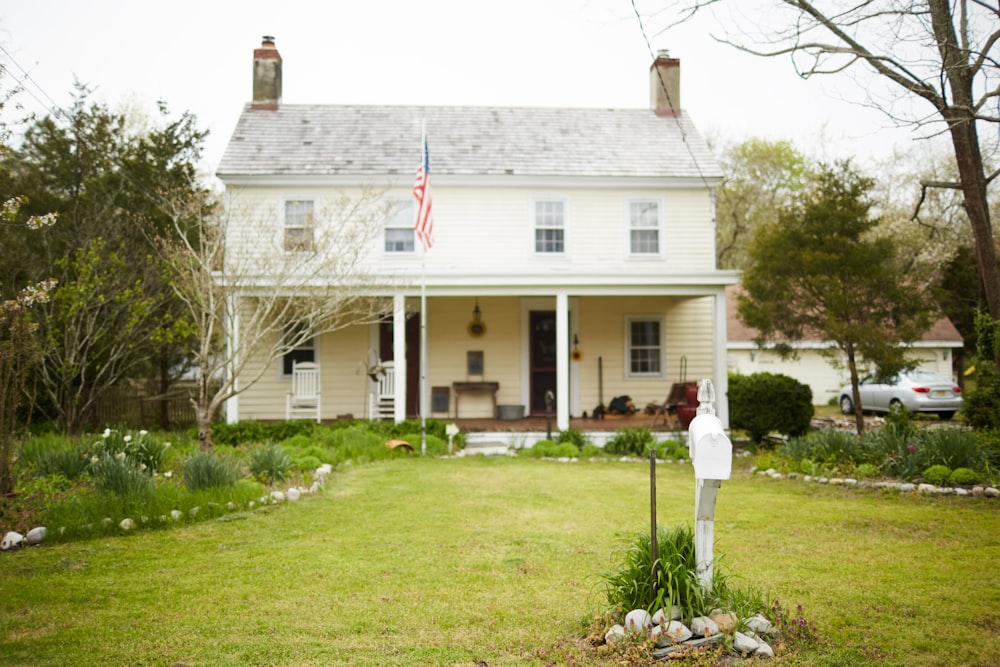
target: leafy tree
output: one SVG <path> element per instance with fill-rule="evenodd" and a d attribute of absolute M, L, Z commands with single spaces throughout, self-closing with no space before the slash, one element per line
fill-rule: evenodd
<path fill-rule="evenodd" d="M 150 122 L 110 112 L 105 106 L 88 103 L 89 89 L 79 84 L 72 109 L 40 119 L 29 126 L 19 149 L 10 153 L 0 166 L 0 187 L 27 195 L 26 213 L 62 210 L 61 225 L 47 229 L 29 242 L 24 237 L 0 251 L 0 276 L 19 284 L 34 282 L 51 273 L 60 281 L 49 302 L 40 307 L 39 332 L 46 344 L 37 372 L 50 408 L 68 432 L 79 432 L 100 397 L 125 378 L 152 371 L 151 359 L 166 359 L 158 365 L 168 373 L 183 356 L 185 338 L 184 313 L 159 265 L 152 241 L 173 224 L 161 205 L 163 198 L 207 199 L 207 194 L 197 184 L 196 163 L 204 133 L 197 130 L 192 115 L 171 120 L 162 104 L 160 122 L 150 130 Z"/>
<path fill-rule="evenodd" d="M 814 184 L 799 204 L 780 213 L 777 223 L 760 228 L 750 246 L 750 264 L 742 279 L 744 293 L 739 297 L 738 310 L 743 322 L 759 331 L 758 346 L 771 342 L 783 356 L 794 356 L 792 342 L 815 338 L 831 342 L 833 346 L 824 352 L 832 360 L 845 359 L 853 388 L 856 423 L 859 434 L 864 427 L 858 394 L 859 369 L 872 366 L 882 375 L 890 375 L 910 365 L 904 345 L 915 340 L 929 327 L 931 307 L 924 279 L 917 275 L 901 273 L 897 249 L 892 239 L 871 234 L 879 220 L 870 216 L 872 181 L 854 171 L 847 162 L 821 167 Z"/>
<path fill-rule="evenodd" d="M 725 269 L 741 269 L 745 267 L 747 250 L 754 228 L 774 222 L 778 211 L 786 206 L 805 188 L 808 165 L 803 155 L 796 150 L 790 142 L 751 138 L 744 142 L 724 150 L 721 160 L 726 178 L 718 193 L 716 212 L 716 231 L 717 265 Z"/>
<path fill-rule="evenodd" d="M 749 53 L 765 56 L 790 56 L 799 74 L 805 78 L 818 74 L 836 74 L 861 67 L 876 75 L 874 82 L 886 84 L 883 92 L 866 80 L 866 103 L 882 110 L 898 125 L 909 125 L 931 137 L 939 132 L 950 137 L 958 180 L 925 180 L 925 187 L 954 189 L 962 193 L 963 205 L 972 230 L 980 287 L 992 319 L 1000 320 L 1000 273 L 987 193 L 998 172 L 990 173 L 979 138 L 979 123 L 1000 123 L 997 104 L 1000 61 L 994 54 L 1000 38 L 1000 4 L 983 0 L 865 0 L 854 2 L 815 3 L 808 0 L 776 0 L 765 7 L 766 27 L 761 26 L 758 38 L 747 36 L 751 23 L 741 10 L 738 29 L 744 37 L 722 40 Z M 683 3 L 682 14 L 692 17 L 705 7 L 720 4 L 719 0 L 695 0 Z"/>

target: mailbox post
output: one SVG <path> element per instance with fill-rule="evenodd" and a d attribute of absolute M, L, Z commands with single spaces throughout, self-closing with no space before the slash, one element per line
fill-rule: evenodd
<path fill-rule="evenodd" d="M 702 379 L 698 391 L 699 404 L 696 415 L 689 425 L 688 444 L 696 479 L 695 502 L 695 550 L 697 573 L 704 589 L 709 591 L 712 585 L 714 552 L 714 517 L 717 493 L 721 485 L 721 481 L 730 479 L 732 464 L 732 444 L 715 412 L 714 402 L 715 398 L 714 387 L 710 379 Z"/>

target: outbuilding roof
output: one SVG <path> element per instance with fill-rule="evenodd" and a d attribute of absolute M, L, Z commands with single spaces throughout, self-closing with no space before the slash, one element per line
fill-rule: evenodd
<path fill-rule="evenodd" d="M 281 105 L 276 109 L 260 109 L 248 104 L 243 110 L 217 171 L 219 178 L 257 176 L 355 176 L 372 177 L 413 173 L 420 159 L 422 125 L 427 129 L 431 174 L 463 176 L 554 176 L 664 178 L 718 180 L 722 173 L 709 148 L 685 113 L 678 116 L 660 115 L 649 109 L 617 109 L 326 105 Z"/>

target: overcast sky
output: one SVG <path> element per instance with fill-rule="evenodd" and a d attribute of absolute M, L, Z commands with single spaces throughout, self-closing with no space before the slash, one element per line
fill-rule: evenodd
<path fill-rule="evenodd" d="M 5 3 L 0 12 L 0 61 L 16 75 L 29 72 L 28 93 L 17 98 L 28 110 L 44 113 L 55 104 L 68 107 L 74 76 L 95 88 L 97 97 L 114 108 L 134 103 L 150 109 L 161 98 L 175 111 L 192 111 L 209 134 L 204 169 L 215 170 L 243 104 L 251 97 L 252 52 L 264 35 L 273 35 L 284 62 L 284 103 L 407 104 L 648 108 L 650 53 L 629 0 L 505 0 L 501 3 L 472 0 L 331 0 L 323 3 L 294 0 L 175 0 L 169 3 L 114 0 L 37 0 Z M 681 60 L 681 103 L 703 134 L 717 141 L 736 141 L 752 137 L 789 140 L 818 158 L 884 156 L 913 137 L 907 130 L 896 130 L 882 114 L 845 101 L 860 98 L 856 82 L 847 78 L 798 79 L 788 59 L 767 59 L 743 54 L 710 38 L 723 30 L 712 17 L 660 32 L 671 16 L 655 10 L 669 3 L 637 0 L 654 50 L 665 49 Z"/>

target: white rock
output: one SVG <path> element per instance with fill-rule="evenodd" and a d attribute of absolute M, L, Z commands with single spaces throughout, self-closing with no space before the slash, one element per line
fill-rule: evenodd
<path fill-rule="evenodd" d="M 978 497 L 984 496 L 985 491 L 985 487 L 977 485 L 972 488 L 972 495 Z"/>
<path fill-rule="evenodd" d="M 855 486 L 858 484 L 858 480 L 853 478 L 845 478 L 843 483 L 847 486 Z"/>
<path fill-rule="evenodd" d="M 110 517 L 105 517 L 101 522 L 103 527 L 107 527 L 112 525 L 113 521 Z"/>
<path fill-rule="evenodd" d="M 175 521 L 179 521 L 182 517 L 182 513 L 178 510 L 174 509 L 175 510 L 171 510 L 170 515 L 171 519 Z"/>
<path fill-rule="evenodd" d="M 988 487 L 984 489 L 984 495 L 987 497 L 991 497 L 993 498 L 1000 497 L 1000 489 L 993 487 Z"/>
<path fill-rule="evenodd" d="M 47 534 L 47 529 L 43 525 L 29 530 L 25 537 L 26 542 L 30 545 L 37 545 L 43 541 Z"/>
<path fill-rule="evenodd" d="M 760 614 L 758 614 L 746 620 L 747 627 L 756 633 L 763 634 L 770 634 L 776 631 L 774 627 L 768 619 Z"/>
<path fill-rule="evenodd" d="M 759 648 L 760 644 L 757 640 L 747 635 L 737 631 L 734 633 L 733 644 L 733 649 L 741 653 L 751 653 L 755 651 Z"/>
<path fill-rule="evenodd" d="M 0 540 L 0 550 L 7 551 L 19 547 L 24 540 L 24 536 L 16 531 L 9 531 L 4 536 L 2 540 Z"/>
<path fill-rule="evenodd" d="M 664 625 L 654 625 L 650 631 L 650 639 L 659 647 L 664 647 L 672 645 L 672 640 L 668 637 L 664 635 Z"/>
<path fill-rule="evenodd" d="M 932 484 L 922 483 L 917 486 L 917 492 L 923 494 L 931 494 L 936 492 L 936 487 Z"/>
<path fill-rule="evenodd" d="M 605 642 L 608 644 L 612 644 L 620 641 L 625 638 L 626 632 L 623 626 L 615 623 L 605 634 Z"/>
<path fill-rule="evenodd" d="M 229 501 L 226 505 L 228 510 L 233 511 L 237 510 L 237 506 L 233 501 Z"/>
<path fill-rule="evenodd" d="M 293 487 L 286 490 L 286 496 L 288 500 L 294 502 L 299 500 L 301 496 L 301 491 L 297 488 Z"/>
<path fill-rule="evenodd" d="M 692 631 L 680 621 L 672 620 L 665 627 L 663 631 L 664 636 L 668 638 L 674 643 L 680 643 L 690 639 L 693 635 Z"/>
<path fill-rule="evenodd" d="M 896 488 L 901 492 L 912 492 L 916 489 L 916 485 L 912 483 L 899 483 Z"/>
<path fill-rule="evenodd" d="M 718 625 L 708 617 L 704 616 L 700 616 L 692 619 L 690 626 L 691 631 L 696 635 L 703 637 L 709 637 L 719 633 Z"/>
<path fill-rule="evenodd" d="M 280 491 L 276 490 L 271 492 L 270 497 L 275 502 L 283 502 L 285 499 L 285 494 Z"/>
<path fill-rule="evenodd" d="M 124 518 L 119 524 L 119 526 L 122 530 L 127 532 L 135 529 L 136 525 L 135 521 L 130 518 Z"/>
<path fill-rule="evenodd" d="M 773 650 L 769 644 L 761 641 L 758 647 L 754 652 L 754 656 L 767 657 L 774 657 L 775 655 Z"/>
<path fill-rule="evenodd" d="M 671 620 L 679 620 L 681 617 L 681 612 L 678 606 L 673 605 L 670 610 L 669 617 L 662 608 L 656 611 L 652 618 L 652 623 L 655 625 L 666 625 Z"/>
<path fill-rule="evenodd" d="M 829 479 L 829 484 L 832 485 L 844 485 L 844 481 L 846 481 L 842 478 L 833 478 Z"/>
<path fill-rule="evenodd" d="M 624 619 L 624 626 L 630 634 L 636 634 L 645 633 L 652 624 L 652 620 L 648 613 L 643 609 L 636 609 L 629 612 Z"/>
<path fill-rule="evenodd" d="M 966 489 L 959 487 L 958 487 L 954 490 L 956 495 L 961 496 L 965 496 L 970 495 L 969 491 Z"/>
<path fill-rule="evenodd" d="M 323 463 L 316 471 L 316 475 L 322 477 L 328 475 L 332 473 L 332 465 L 327 463 Z"/>
<path fill-rule="evenodd" d="M 200 510 L 200 506 L 195 506 L 190 509 L 188 513 L 192 518 L 196 517 Z"/>

